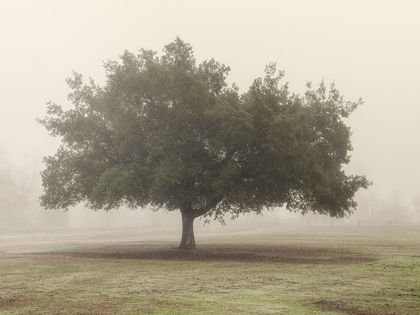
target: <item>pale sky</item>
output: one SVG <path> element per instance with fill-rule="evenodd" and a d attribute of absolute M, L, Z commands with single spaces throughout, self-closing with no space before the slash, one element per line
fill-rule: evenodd
<path fill-rule="evenodd" d="M 285 81 L 289 81 L 292 92 L 304 92 L 307 80 L 318 84 L 323 78 L 327 84 L 334 82 L 348 100 L 364 99 L 365 104 L 347 120 L 353 131 L 353 158 L 348 168 L 349 172 L 366 175 L 375 182 L 372 188 L 385 194 L 399 189 L 408 196 L 420 194 L 420 143 L 419 139 L 420 131 L 420 1 L 353 0 L 251 1 L 197 1 L 74 0 L 70 1 L 58 0 L 0 0 L 0 160 L 42 168 L 41 161 L 42 156 L 55 153 L 58 141 L 50 138 L 44 128 L 35 122 L 35 118 L 46 116 L 46 102 L 51 101 L 68 106 L 65 80 L 74 70 L 99 82 L 104 79 L 103 61 L 117 58 L 125 49 L 136 53 L 141 47 L 161 52 L 164 45 L 179 37 L 193 46 L 198 61 L 213 58 L 231 67 L 230 81 L 238 84 L 242 91 L 246 90 L 254 79 L 262 75 L 265 64 L 277 61 L 278 68 L 286 71 Z"/>

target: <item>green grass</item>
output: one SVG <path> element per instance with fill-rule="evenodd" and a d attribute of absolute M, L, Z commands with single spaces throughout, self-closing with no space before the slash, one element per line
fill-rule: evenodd
<path fill-rule="evenodd" d="M 420 228 L 415 226 L 397 227 L 310 227 L 275 225 L 271 224 L 260 229 L 232 228 L 199 228 L 196 237 L 199 249 L 193 253 L 176 250 L 179 230 L 77 231 L 0 237 L 0 314 L 249 314 L 420 314 Z"/>

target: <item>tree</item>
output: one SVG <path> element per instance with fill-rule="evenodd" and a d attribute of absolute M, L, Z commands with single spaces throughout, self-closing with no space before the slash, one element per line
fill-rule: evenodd
<path fill-rule="evenodd" d="M 384 204 L 382 213 L 382 219 L 390 220 L 394 225 L 395 223 L 400 224 L 404 222 L 409 222 L 412 216 L 410 207 L 406 204 L 404 196 L 402 192 L 398 190 L 394 189 L 388 196 L 388 200 Z"/>
<path fill-rule="evenodd" d="M 38 170 L 32 165 L 23 167 L 21 166 L 12 165 L 7 161 L 0 158 L 0 233 L 6 232 L 32 230 L 34 229 L 65 226 L 67 223 L 65 215 L 57 211 L 52 214 L 51 211 L 46 211 L 38 205 L 38 197 L 41 191 L 41 185 Z"/>
<path fill-rule="evenodd" d="M 265 208 L 286 205 L 289 210 L 305 212 L 311 210 L 337 217 L 349 215 L 355 207 L 354 194 L 361 187 L 365 188 L 370 184 L 364 176 L 347 176 L 341 167 L 350 161 L 348 153 L 351 149 L 350 130 L 343 121 L 361 102 L 345 102 L 333 84 L 328 91 L 323 82 L 315 91 L 309 83 L 307 92 L 303 96 L 289 93 L 287 84 L 279 85 L 284 73 L 276 71 L 276 64 L 269 64 L 265 71 L 265 77 L 256 79 L 246 93 L 240 94 L 237 86 L 227 84 L 226 80 L 230 68 L 212 59 L 197 64 L 190 45 L 178 38 L 173 42 L 165 46 L 161 57 L 153 51 L 143 49 L 136 55 L 125 51 L 120 60 L 105 62 L 107 80 L 103 87 L 91 80 L 88 84 L 83 83 L 82 75 L 76 73 L 66 81 L 71 89 L 69 99 L 75 107 L 66 111 L 58 104 L 48 103 L 47 118 L 39 120 L 53 136 L 61 136 L 61 145 L 56 154 L 45 158 L 46 169 L 42 173 L 44 193 L 41 197 L 41 205 L 51 209 L 66 208 L 84 201 L 89 208 L 109 210 L 124 205 L 135 208 L 151 205 L 156 209 L 179 210 L 182 216 L 182 236 L 180 248 L 191 249 L 196 247 L 193 230 L 193 219 L 202 216 L 223 220 L 224 214 L 229 213 L 234 217 L 250 211 L 260 212 Z"/>
<path fill-rule="evenodd" d="M 24 225 L 25 208 L 27 207 L 28 201 L 27 187 L 20 182 L 17 181 L 13 175 L 10 168 L 2 168 L 0 171 L 0 231 L 10 230 L 15 225 Z"/>
<path fill-rule="evenodd" d="M 8 166 L 5 161 L 1 161 L 0 174 L 0 232 L 16 230 L 23 230 L 34 226 L 35 211 L 34 207 L 36 204 L 36 179 L 39 179 L 38 176 L 33 176 L 27 171 L 14 167 Z"/>
<path fill-rule="evenodd" d="M 419 222 L 420 216 L 420 194 L 418 194 L 413 197 L 412 198 L 412 203 L 414 215 L 413 216 L 413 221 L 415 221 Z"/>

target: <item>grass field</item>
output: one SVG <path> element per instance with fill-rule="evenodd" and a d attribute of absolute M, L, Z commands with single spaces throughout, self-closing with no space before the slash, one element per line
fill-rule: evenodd
<path fill-rule="evenodd" d="M 196 235 L 198 251 L 181 251 L 176 248 L 180 235 L 180 229 L 107 230 L 95 231 L 58 231 L 47 233 L 0 235 L 0 314 L 262 314 L 420 314 L 420 226 L 361 226 L 345 227 L 289 225 L 278 223 L 261 223 L 256 227 L 230 226 L 222 228 L 217 226 L 203 227 L 197 222 Z"/>

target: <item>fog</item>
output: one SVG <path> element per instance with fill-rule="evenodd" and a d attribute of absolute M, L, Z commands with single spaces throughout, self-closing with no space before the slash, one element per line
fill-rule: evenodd
<path fill-rule="evenodd" d="M 368 222 L 418 223 L 420 219 L 420 188 L 417 182 L 420 177 L 419 105 L 420 78 L 420 20 L 418 16 L 420 5 L 418 1 L 355 0 L 349 1 L 206 1 L 104 1 L 2 0 L 0 10 L 0 114 L 0 231 L 25 230 L 51 228 L 93 228 L 163 226 L 180 224 L 179 213 L 119 210 L 94 212 L 81 206 L 65 212 L 42 209 L 37 202 L 42 190 L 39 173 L 43 168 L 42 157 L 54 154 L 59 144 L 35 119 L 46 115 L 46 102 L 52 101 L 68 108 L 66 79 L 74 70 L 101 83 L 106 75 L 102 65 L 107 59 L 118 59 L 125 49 L 135 53 L 141 48 L 159 51 L 178 36 L 192 45 L 198 61 L 213 58 L 231 67 L 230 82 L 235 82 L 243 93 L 256 77 L 262 76 L 265 65 L 272 61 L 285 71 L 285 81 L 290 82 L 291 92 L 304 92 L 307 80 L 317 84 L 323 80 L 328 84 L 334 82 L 346 99 L 355 101 L 361 96 L 365 103 L 347 121 L 353 132 L 352 162 L 346 167 L 347 172 L 364 175 L 375 184 L 358 195 L 359 208 L 351 218 L 340 220 L 340 224 L 355 224 L 359 221 Z M 256 220 L 276 221 L 289 219 L 306 221 L 331 222 L 328 218 L 289 214 L 280 208 L 263 217 L 252 215 L 240 218 L 240 222 Z"/>

